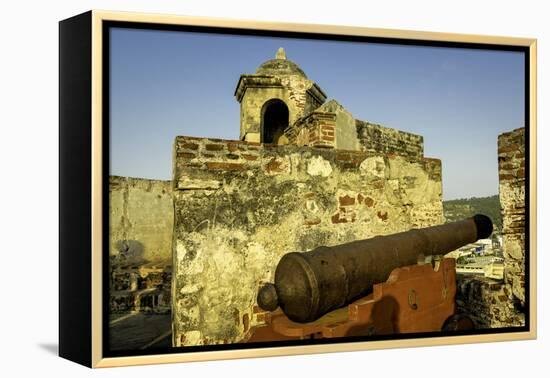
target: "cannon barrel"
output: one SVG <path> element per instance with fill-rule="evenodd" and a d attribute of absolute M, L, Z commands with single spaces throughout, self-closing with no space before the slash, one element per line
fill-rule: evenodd
<path fill-rule="evenodd" d="M 310 322 L 333 310 L 348 304 L 370 292 L 374 284 L 386 281 L 392 270 L 399 267 L 416 264 L 419 256 L 442 255 L 457 249 L 465 245 L 490 236 L 493 229 L 492 221 L 487 216 L 478 214 L 470 218 L 446 224 L 357 241 L 330 247 L 322 246 L 308 252 L 301 253 L 295 252 L 285 254 L 277 265 L 274 284 L 269 283 L 260 288 L 257 299 L 258 304 L 263 310 L 274 311 L 279 305 L 289 319 L 298 322 Z"/>

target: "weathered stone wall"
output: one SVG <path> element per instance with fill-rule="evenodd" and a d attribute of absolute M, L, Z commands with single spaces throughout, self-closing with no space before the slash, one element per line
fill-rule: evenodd
<path fill-rule="evenodd" d="M 125 256 L 124 260 L 129 264 L 142 264 L 146 262 L 162 262 L 171 263 L 172 256 L 173 210 L 171 182 L 145 179 L 114 176 L 110 176 L 109 188 L 110 202 L 110 209 L 109 252 L 111 256 L 116 256 L 122 252 Z"/>
<path fill-rule="evenodd" d="M 424 154 L 423 136 L 409 133 L 356 119 L 357 132 L 360 145 L 362 150 L 382 154 L 394 154 L 416 158 L 421 158 Z"/>
<path fill-rule="evenodd" d="M 443 223 L 440 160 L 420 158 L 413 159 L 394 155 L 384 156 L 372 153 L 292 146 L 277 146 L 226 140 L 177 137 L 174 148 L 174 204 L 175 208 L 173 294 L 173 346 L 236 342 L 241 340 L 250 327 L 263 322 L 263 315 L 256 306 L 255 299 L 259 286 L 268 281 L 272 281 L 276 265 L 282 255 L 292 251 L 306 251 L 321 245 L 329 245 Z"/>
<path fill-rule="evenodd" d="M 505 283 L 510 286 L 513 296 L 520 301 L 521 305 L 525 305 L 525 128 L 520 128 L 500 135 L 498 139 L 499 185 L 499 193 L 503 223 L 503 246 L 505 269 Z"/>
<path fill-rule="evenodd" d="M 512 296 L 510 287 L 502 282 L 487 278 L 469 275 L 465 275 L 457 274 L 457 293 L 456 300 L 458 308 L 458 312 L 468 315 L 479 329 L 509 327 L 524 325 L 525 321 L 524 315 L 518 308 L 518 302 L 510 299 Z"/>
<path fill-rule="evenodd" d="M 503 224 L 502 231 L 503 237 L 504 273 L 504 281 L 497 281 L 485 278 L 458 276 L 457 303 L 461 312 L 468 314 L 476 323 L 478 328 L 515 327 L 525 325 L 525 172 L 525 142 L 524 127 L 498 136 L 499 194 Z"/>

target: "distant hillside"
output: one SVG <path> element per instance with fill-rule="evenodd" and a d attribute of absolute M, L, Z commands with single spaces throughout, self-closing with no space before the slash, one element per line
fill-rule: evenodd
<path fill-rule="evenodd" d="M 462 219 L 477 214 L 477 213 L 489 216 L 498 230 L 501 230 L 502 224 L 499 199 L 498 195 L 494 195 L 494 196 L 478 198 L 474 197 L 466 199 L 460 199 L 447 201 L 443 201 L 444 216 L 445 216 L 447 222 L 450 222 Z"/>

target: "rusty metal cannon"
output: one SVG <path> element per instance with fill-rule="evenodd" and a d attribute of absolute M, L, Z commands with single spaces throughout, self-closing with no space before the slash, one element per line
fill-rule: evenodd
<path fill-rule="evenodd" d="M 280 307 L 285 316 L 293 322 L 301 323 L 312 322 L 324 315 L 351 303 L 371 293 L 374 285 L 385 282 L 396 268 L 416 265 L 420 256 L 432 256 L 443 255 L 465 245 L 490 236 L 493 229 L 492 221 L 485 215 L 476 215 L 470 218 L 452 223 L 367 239 L 330 247 L 319 247 L 311 251 L 303 253 L 292 252 L 283 256 L 277 266 L 275 274 L 275 282 L 264 285 L 258 293 L 257 301 L 260 308 L 266 311 L 273 311 Z M 413 276 L 419 272 L 401 272 L 401 276 Z M 416 304 L 412 304 L 409 291 L 409 304 L 413 309 Z M 454 260 L 451 267 L 454 278 Z M 451 302 L 454 310 L 454 294 Z M 446 282 L 443 289 L 447 291 Z"/>

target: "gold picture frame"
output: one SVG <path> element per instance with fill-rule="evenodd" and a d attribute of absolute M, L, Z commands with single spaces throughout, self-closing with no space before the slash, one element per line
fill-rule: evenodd
<path fill-rule="evenodd" d="M 536 148 L 537 101 L 536 76 L 537 44 L 536 39 L 413 31 L 327 25 L 282 23 L 181 16 L 93 10 L 60 23 L 60 188 L 60 356 L 91 367 L 106 367 L 275 356 L 410 347 L 535 339 L 537 334 L 536 303 L 536 224 L 537 185 Z M 106 230 L 104 225 L 105 217 L 105 170 L 109 168 L 105 158 L 104 72 L 106 67 L 104 29 L 109 22 L 149 25 L 207 27 L 221 29 L 260 31 L 264 33 L 275 32 L 362 37 L 430 42 L 523 47 L 528 55 L 526 84 L 528 88 L 528 105 L 526 109 L 529 125 L 528 156 L 529 242 L 527 279 L 529 292 L 528 331 L 510 332 L 366 341 L 257 348 L 215 350 L 109 357 L 103 354 L 105 325 L 104 298 L 107 292 L 104 275 Z M 85 159 L 86 164 L 75 164 L 71 156 Z M 79 248 L 72 248 L 78 242 Z"/>

